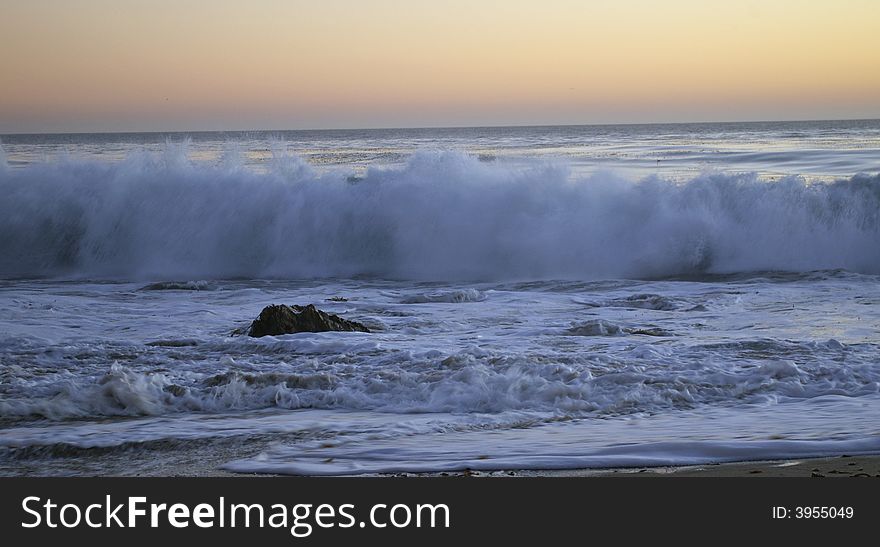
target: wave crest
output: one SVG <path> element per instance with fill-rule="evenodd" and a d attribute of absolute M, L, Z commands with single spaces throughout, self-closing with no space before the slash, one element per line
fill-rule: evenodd
<path fill-rule="evenodd" d="M 705 174 L 681 184 L 654 178 L 631 182 L 611 175 L 574 176 L 564 164 L 546 162 L 518 168 L 451 152 L 418 152 L 402 167 L 373 169 L 355 183 L 344 173 L 318 173 L 300 158 L 277 156 L 262 173 L 249 170 L 232 160 L 209 166 L 187 160 L 185 151 L 171 148 L 163 155 L 135 154 L 115 164 L 70 159 L 0 171 L 0 277 L 220 278 L 237 277 L 342 277 L 370 275 L 401 279 L 647 278 L 685 274 L 842 269 L 863 273 L 880 273 L 880 175 L 861 175 L 827 184 L 809 184 L 797 176 L 767 183 L 752 175 Z"/>

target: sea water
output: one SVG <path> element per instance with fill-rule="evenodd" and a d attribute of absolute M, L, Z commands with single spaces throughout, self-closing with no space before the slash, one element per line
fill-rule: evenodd
<path fill-rule="evenodd" d="M 323 474 L 663 465 L 880 452 L 880 121 L 733 124 L 165 134 L 6 135 L 0 160 L 0 472 L 7 474 L 197 473 L 202 467 L 244 472 Z M 252 338 L 241 334 L 266 304 L 309 304 L 365 324 L 371 333 L 308 333 Z"/>

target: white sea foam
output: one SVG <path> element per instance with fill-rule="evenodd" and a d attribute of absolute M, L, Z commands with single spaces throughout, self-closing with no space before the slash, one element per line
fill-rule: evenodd
<path fill-rule="evenodd" d="M 880 177 L 867 175 L 825 184 L 790 177 L 769 184 L 753 175 L 706 174 L 680 184 L 652 178 L 634 182 L 606 174 L 573 176 L 562 163 L 542 162 L 519 167 L 481 161 L 461 153 L 424 151 L 414 154 L 403 167 L 372 168 L 359 182 L 350 182 L 345 172 L 315 172 L 304 160 L 278 153 L 265 172 L 250 171 L 232 159 L 213 165 L 189 161 L 182 147 L 169 147 L 163 155 L 135 154 L 116 164 L 69 159 L 0 171 L 0 277 L 56 276 L 130 278 L 329 277 L 364 275 L 433 280 L 466 279 L 652 277 L 681 274 L 776 270 L 799 271 L 840 268 L 863 273 L 880 273 Z"/>
<path fill-rule="evenodd" d="M 81 473 L 95 446 L 127 465 L 129 457 L 188 443 L 271 441 L 276 447 L 232 466 L 235 470 L 327 473 L 688 462 L 877 450 L 878 353 L 880 177 L 858 176 L 836 182 L 808 183 L 794 176 L 774 183 L 751 175 L 709 174 L 676 181 L 569 172 L 565 163 L 476 159 L 452 152 L 420 152 L 405 162 L 361 172 L 317 168 L 277 150 L 273 160 L 243 165 L 234 153 L 212 164 L 188 160 L 184 146 L 168 146 L 164 152 L 135 154 L 111 163 L 72 158 L 41 164 L 17 150 L 0 176 L 0 364 L 0 472 L 20 473 L 22 459 L 71 458 L 65 472 Z M 254 339 L 240 334 L 266 304 L 310 304 L 368 325 L 371 333 L 300 333 Z M 632 279 L 685 274 L 668 280 Z"/>
<path fill-rule="evenodd" d="M 763 460 L 880 453 L 880 434 L 875 428 L 880 412 L 877 398 L 853 399 L 826 397 L 784 405 L 708 409 L 698 413 L 685 411 L 604 419 L 536 424 L 529 428 L 464 429 L 439 433 L 426 431 L 422 434 L 389 438 L 349 437 L 332 444 L 318 443 L 276 444 L 258 456 L 229 463 L 227 469 L 243 472 L 331 475 L 374 473 L 455 471 L 459 470 L 562 469 L 643 466 L 688 465 L 749 460 Z"/>
<path fill-rule="evenodd" d="M 472 347 L 452 353 L 378 350 L 380 345 L 356 341 L 331 341 L 316 348 L 313 341 L 293 335 L 290 340 L 244 342 L 246 345 L 206 343 L 149 344 L 147 355 L 166 364 L 161 371 L 142 372 L 117 363 L 101 374 L 100 367 L 77 378 L 64 374 L 30 378 L 21 396 L 0 398 L 0 418 L 39 416 L 56 419 L 81 417 L 159 415 L 196 411 L 219 412 L 268 408 L 370 410 L 399 413 L 440 412 L 494 413 L 510 411 L 527 411 L 602 416 L 709 405 L 762 404 L 770 401 L 806 399 L 828 395 L 863 396 L 880 392 L 880 374 L 870 360 L 871 346 L 850 355 L 832 345 L 779 344 L 754 340 L 722 347 L 691 348 L 686 356 L 663 345 L 622 344 L 615 350 L 604 349 L 603 355 L 568 356 L 551 351 L 544 355 Z M 183 351 L 190 351 L 189 358 L 206 361 L 202 366 L 187 365 Z M 593 337 L 612 335 L 605 326 L 600 332 L 574 333 Z M 243 353 L 248 361 L 239 362 L 227 356 L 231 353 Z M 71 355 L 83 356 L 84 348 L 70 348 Z M 94 348 L 100 358 L 107 350 Z M 285 363 L 285 356 L 298 356 Z"/>

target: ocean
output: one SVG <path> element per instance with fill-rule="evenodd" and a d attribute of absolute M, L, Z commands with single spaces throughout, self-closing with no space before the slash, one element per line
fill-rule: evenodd
<path fill-rule="evenodd" d="M 669 465 L 880 453 L 880 121 L 853 121 L 144 134 L 3 135 L 0 156 L 0 475 L 119 475 L 230 472 L 323 475 Z M 372 332 L 303 333 L 252 338 L 241 332 L 270 304 L 307 304 L 367 325 Z"/>

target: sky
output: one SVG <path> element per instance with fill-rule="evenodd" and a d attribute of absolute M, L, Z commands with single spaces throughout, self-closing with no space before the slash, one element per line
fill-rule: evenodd
<path fill-rule="evenodd" d="M 880 118 L 880 2 L 874 0 L 747 0 L 724 2 L 701 0 L 123 0 L 0 0 L 0 133 L 51 132 L 217 130 L 629 123 L 760 120 Z"/>

